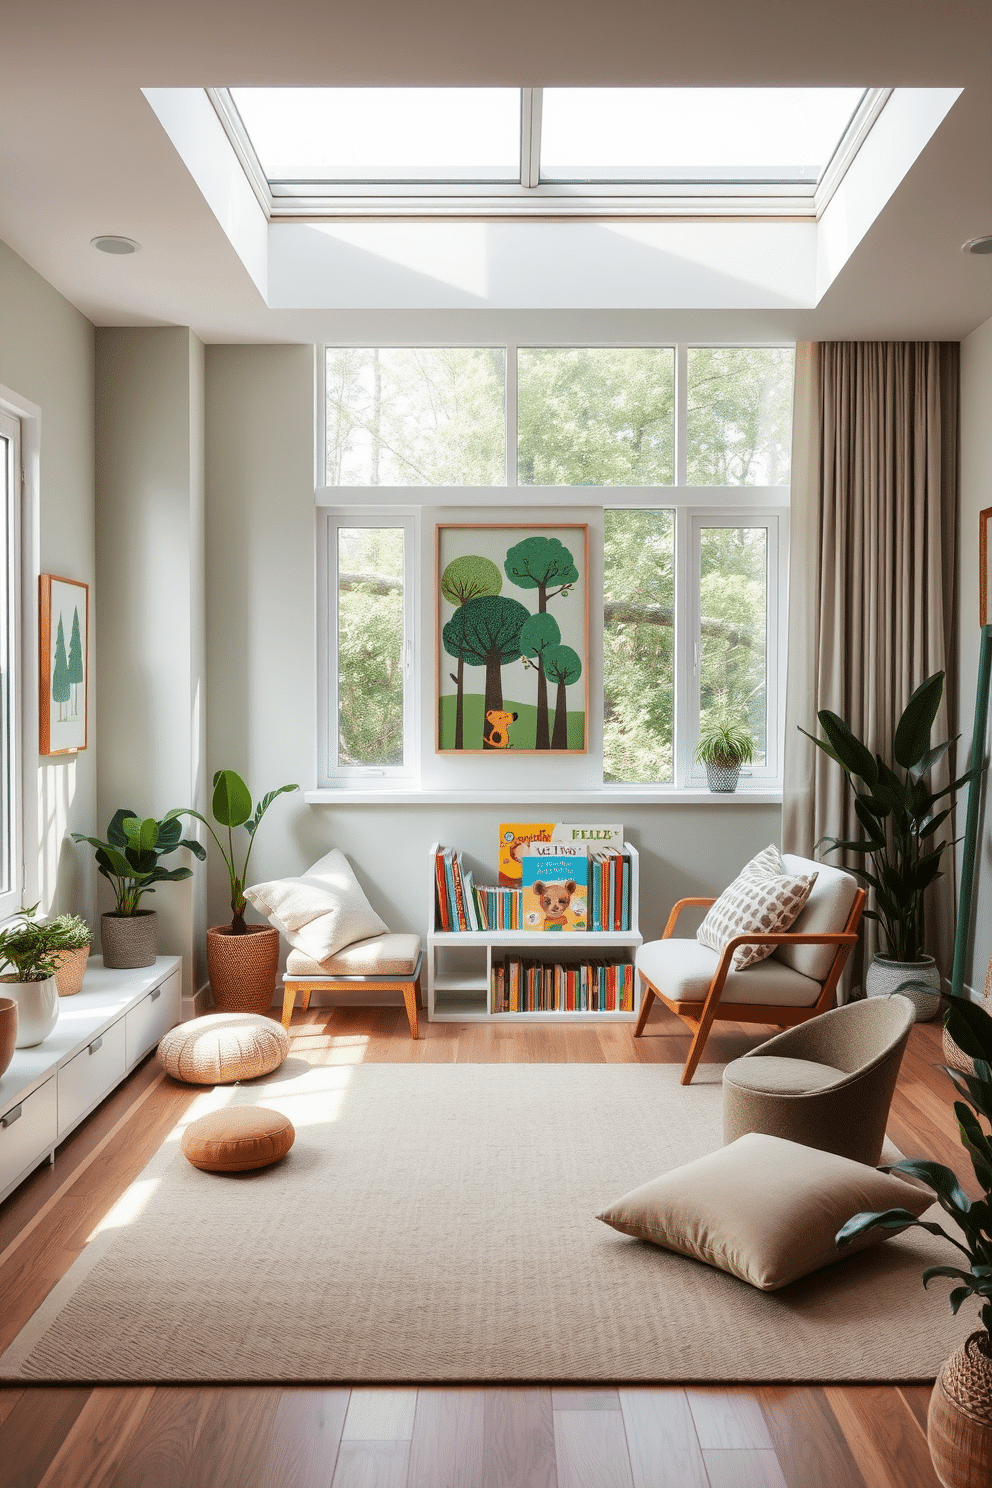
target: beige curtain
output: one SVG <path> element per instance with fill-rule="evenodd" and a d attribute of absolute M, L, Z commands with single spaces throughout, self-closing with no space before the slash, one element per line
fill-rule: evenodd
<path fill-rule="evenodd" d="M 826 707 L 840 714 L 871 749 L 891 759 L 891 739 L 899 716 L 914 688 L 934 671 L 946 671 L 945 691 L 933 738 L 948 737 L 948 720 L 957 716 L 955 650 L 958 403 L 958 344 L 893 342 L 803 344 L 797 350 L 790 551 L 789 653 L 786 716 L 783 847 L 810 857 L 821 836 L 861 837 L 843 772 L 797 732 L 799 725 L 815 733 L 817 711 Z M 951 967 L 954 911 L 953 852 L 946 852 L 944 875 L 932 889 L 927 922 L 928 948 L 947 977 Z M 865 957 L 874 953 L 874 925 L 862 940 Z M 862 968 L 855 961 L 853 976 L 859 982 Z"/>

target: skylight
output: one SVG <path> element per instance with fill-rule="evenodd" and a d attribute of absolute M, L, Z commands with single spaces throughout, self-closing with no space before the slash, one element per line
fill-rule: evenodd
<path fill-rule="evenodd" d="M 207 91 L 270 220 L 298 216 L 467 216 L 471 217 L 729 215 L 818 217 L 887 99 L 887 90 L 856 88 L 408 88 L 243 88 Z"/>

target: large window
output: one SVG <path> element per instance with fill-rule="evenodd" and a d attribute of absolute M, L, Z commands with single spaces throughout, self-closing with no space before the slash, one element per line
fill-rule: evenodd
<path fill-rule="evenodd" d="M 429 635 L 431 617 L 415 611 L 417 516 L 402 488 L 420 485 L 417 502 L 447 511 L 463 488 L 480 521 L 506 521 L 509 508 L 587 514 L 594 538 L 591 654 L 602 644 L 601 682 L 590 689 L 589 708 L 602 719 L 602 781 L 613 786 L 703 787 L 706 775 L 693 756 L 700 729 L 723 721 L 748 728 L 756 749 L 744 781 L 774 783 L 780 775 L 780 676 L 783 663 L 784 563 L 792 415 L 792 347 L 682 346 L 662 347 L 328 348 L 325 361 L 326 479 L 326 700 L 322 706 L 325 778 L 414 773 L 418 677 L 425 707 L 432 708 L 432 657 L 411 661 L 416 634 Z M 433 599 L 433 583 L 424 578 L 424 604 Z"/>
<path fill-rule="evenodd" d="M 19 422 L 0 411 L 0 597 L 0 919 L 9 916 L 19 908 L 21 899 L 20 807 L 20 648 L 19 613 L 21 452 Z"/>

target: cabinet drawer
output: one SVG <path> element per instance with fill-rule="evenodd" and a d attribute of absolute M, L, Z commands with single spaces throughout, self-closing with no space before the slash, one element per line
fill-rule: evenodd
<path fill-rule="evenodd" d="M 150 1049 L 156 1045 L 165 1033 L 179 1021 L 181 1013 L 181 992 L 180 973 L 175 971 L 125 1015 L 126 1064 L 129 1069 Z"/>
<path fill-rule="evenodd" d="M 0 1195 L 22 1174 L 41 1160 L 55 1145 L 57 1140 L 57 1106 L 56 1079 L 54 1075 L 22 1100 L 7 1108 L 0 1119 Z"/>
<path fill-rule="evenodd" d="M 60 1137 L 123 1078 L 125 1071 L 125 1020 L 121 1018 L 58 1071 L 58 1129 Z"/>

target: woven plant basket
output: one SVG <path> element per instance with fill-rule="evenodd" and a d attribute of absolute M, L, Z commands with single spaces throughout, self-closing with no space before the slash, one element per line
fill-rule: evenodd
<path fill-rule="evenodd" d="M 972 1059 L 964 1053 L 951 1037 L 945 1027 L 943 1034 L 943 1048 L 945 1063 L 969 1075 L 975 1073 Z M 992 959 L 990 959 L 983 991 L 982 1004 L 986 1012 L 992 1015 Z"/>
<path fill-rule="evenodd" d="M 80 993 L 90 951 L 90 943 L 70 951 L 58 952 L 59 962 L 53 973 L 59 996 L 66 997 Z"/>
<path fill-rule="evenodd" d="M 154 965 L 157 953 L 157 912 L 139 910 L 133 915 L 125 915 L 109 912 L 101 915 L 101 943 L 105 967 L 115 969 L 131 969 Z"/>
<path fill-rule="evenodd" d="M 207 956 L 209 977 L 214 1003 L 219 1011 L 266 1013 L 272 1004 L 279 959 L 279 933 L 274 927 L 251 925 L 245 934 L 233 935 L 229 926 L 215 926 L 207 930 Z"/>
<path fill-rule="evenodd" d="M 935 1382 L 928 1413 L 928 1441 L 934 1468 L 944 1488 L 987 1488 L 992 1479 L 992 1359 L 988 1352 L 988 1334 L 982 1331 L 972 1334 L 957 1352 L 944 1363 Z"/>

